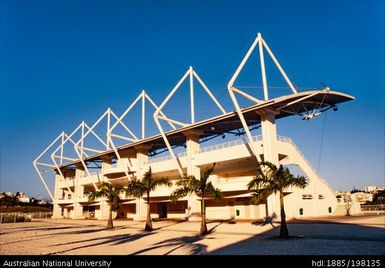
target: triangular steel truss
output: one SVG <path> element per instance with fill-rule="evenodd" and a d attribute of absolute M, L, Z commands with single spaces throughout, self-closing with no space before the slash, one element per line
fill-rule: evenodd
<path fill-rule="evenodd" d="M 133 172 L 131 172 L 130 168 L 125 161 L 123 161 L 112 138 L 116 138 L 131 142 L 135 142 L 139 141 L 139 140 L 132 131 L 127 128 L 125 129 L 131 134 L 132 138 L 127 137 L 113 133 L 113 130 L 120 124 L 124 126 L 123 120 L 129 113 L 133 108 L 136 105 L 141 101 L 141 138 L 144 139 L 146 135 L 145 132 L 145 126 L 146 116 L 145 118 L 146 110 L 146 100 L 156 109 L 160 108 L 157 105 L 145 91 L 146 90 L 142 90 L 142 92 L 138 96 L 123 113 L 111 127 L 107 132 L 107 136 L 109 143 L 114 151 L 119 163 L 123 164 L 126 177 L 128 179 L 133 177 Z M 177 129 L 176 128 L 173 123 L 169 122 L 169 124 L 173 129 Z M 163 112 L 160 112 L 163 117 L 167 118 Z"/>
<path fill-rule="evenodd" d="M 259 162 L 261 161 L 259 154 L 257 153 L 257 149 L 254 141 L 245 119 L 243 115 L 240 107 L 236 97 L 234 93 L 236 93 L 255 103 L 265 102 L 269 101 L 267 81 L 265 67 L 265 63 L 263 50 L 266 49 L 271 58 L 294 94 L 298 93 L 297 91 L 270 49 L 260 33 L 259 32 L 256 38 L 243 59 L 230 80 L 228 84 L 228 91 L 239 117 L 250 144 L 253 152 Z M 257 45 L 259 46 L 260 66 L 261 66 L 262 80 L 263 85 L 264 101 L 258 99 L 235 87 L 234 84 L 236 80 L 243 68 L 245 64 L 255 49 Z"/>
<path fill-rule="evenodd" d="M 159 107 L 153 114 L 154 120 L 170 153 L 172 157 L 176 162 L 178 171 L 182 177 L 183 173 L 182 168 L 178 159 L 171 146 L 163 128 L 162 127 L 159 120 L 163 120 L 169 123 L 173 123 L 179 125 L 183 127 L 189 124 L 184 123 L 171 119 L 165 117 L 161 115 L 162 111 L 164 107 L 186 79 L 189 77 L 190 87 L 190 100 L 191 120 L 191 124 L 195 124 L 195 117 L 194 94 L 194 86 L 193 81 L 195 77 L 200 84 L 204 89 L 209 96 L 214 102 L 223 114 L 227 113 L 225 110 L 208 88 L 201 79 L 191 66 L 177 84 L 171 91 L 167 96 Z"/>
<path fill-rule="evenodd" d="M 87 153 L 103 153 L 99 149 L 84 146 L 85 138 L 89 135 L 93 135 L 103 146 L 106 150 L 113 149 L 117 158 L 124 166 L 125 173 L 128 179 L 133 177 L 133 173 L 127 163 L 121 161 L 121 157 L 115 144 L 113 139 L 119 139 L 134 143 L 144 139 L 146 137 L 145 128 L 145 118 L 146 100 L 155 108 L 153 119 L 169 151 L 171 156 L 176 161 L 178 171 L 182 176 L 183 174 L 181 165 L 172 148 L 165 132 L 159 120 L 167 122 L 174 131 L 178 127 L 184 127 L 196 123 L 195 115 L 194 92 L 194 77 L 223 114 L 227 114 L 225 110 L 201 79 L 191 66 L 158 107 L 144 90 L 138 96 L 123 113 L 119 118 L 109 107 L 90 128 L 84 121 L 69 135 L 63 132 L 34 160 L 33 164 L 39 176 L 52 199 L 54 198 L 46 183 L 42 174 L 49 171 L 57 171 L 61 179 L 65 180 L 67 184 L 67 189 L 72 192 L 60 168 L 64 161 L 73 161 L 80 160 L 88 177 L 91 175 L 85 162 L 88 155 Z M 239 65 L 227 86 L 229 94 L 243 127 L 257 161 L 261 161 L 254 141 L 235 94 L 239 95 L 257 104 L 270 102 L 265 68 L 264 51 L 265 49 L 291 90 L 294 94 L 298 94 L 297 90 L 290 80 L 260 33 L 259 32 L 256 38 Z M 255 49 L 258 45 L 262 79 L 263 93 L 264 99 L 260 100 L 253 96 L 241 90 L 234 85 L 241 71 Z M 190 116 L 190 122 L 186 123 L 167 117 L 162 110 L 182 84 L 189 78 Z M 141 131 L 140 140 L 123 121 L 126 116 L 140 100 L 142 106 Z M 327 86 L 326 88 L 303 97 L 277 108 L 275 112 L 283 111 L 287 113 L 298 114 L 293 105 L 303 101 L 317 94 L 328 92 L 330 90 Z M 325 107 L 322 99 L 322 103 L 317 103 L 315 109 L 311 109 L 308 113 L 300 115 L 306 120 L 314 117 L 318 115 L 317 109 L 322 112 L 334 107 Z M 72 144 L 78 158 L 76 159 L 64 155 L 64 146 L 68 141 Z M 101 123 L 103 119 L 107 120 L 105 139 L 100 136 L 95 132 L 95 128 Z M 46 163 L 41 161 L 42 156 L 60 142 L 59 146 L 55 149 L 51 155 L 52 163 Z M 127 131 L 128 135 L 119 135 L 113 132 L 119 124 Z M 77 141 L 73 141 L 73 137 L 77 132 L 81 132 L 81 138 Z M 46 170 L 42 171 L 38 167 L 46 167 Z M 93 180 L 93 184 L 96 190 L 98 188 Z M 115 118 L 115 123 L 110 121 Z"/>

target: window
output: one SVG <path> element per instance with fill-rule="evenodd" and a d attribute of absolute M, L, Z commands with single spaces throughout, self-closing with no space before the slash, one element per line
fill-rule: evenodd
<path fill-rule="evenodd" d="M 303 194 L 302 197 L 303 200 L 309 200 L 313 199 L 313 196 L 310 194 Z"/>
<path fill-rule="evenodd" d="M 318 195 L 318 199 L 325 199 L 324 195 L 320 194 Z"/>

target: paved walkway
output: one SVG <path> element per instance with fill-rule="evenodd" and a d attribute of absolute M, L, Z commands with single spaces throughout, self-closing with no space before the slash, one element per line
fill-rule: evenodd
<path fill-rule="evenodd" d="M 231 223 L 227 222 L 210 222 L 207 227 L 213 231 L 203 238 L 197 235 L 200 226 L 200 222 L 186 222 L 162 221 L 154 222 L 155 231 L 148 233 L 143 231 L 144 222 L 122 221 L 114 221 L 115 226 L 113 230 L 105 230 L 106 221 L 92 220 L 45 220 L 26 223 L 19 223 L 1 224 L 0 239 L 0 255 L 66 254 L 77 255 L 118 255 L 137 254 L 166 255 L 170 254 L 185 255 L 198 254 L 285 255 L 380 255 L 385 255 L 385 215 L 376 216 L 305 219 L 292 221 L 288 226 L 290 234 L 299 237 L 287 240 L 276 238 L 280 228 L 274 228 L 269 224 L 264 225 L 260 223 L 244 222 Z"/>

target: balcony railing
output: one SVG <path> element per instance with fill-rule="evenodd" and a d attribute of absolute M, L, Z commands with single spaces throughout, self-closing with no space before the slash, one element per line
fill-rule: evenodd
<path fill-rule="evenodd" d="M 165 161 L 173 159 L 172 158 L 171 154 L 166 156 L 158 157 L 150 159 L 149 160 L 148 162 L 151 163 L 156 163 Z M 187 156 L 186 155 L 186 152 L 181 152 L 183 153 L 178 153 L 177 156 L 178 158 L 183 157 Z"/>
<path fill-rule="evenodd" d="M 199 153 L 203 153 L 222 149 L 232 147 L 239 145 L 245 144 L 249 143 L 246 140 L 242 139 L 238 139 L 236 140 L 235 140 L 223 143 L 213 145 L 201 148 L 199 152 Z M 171 155 L 161 157 L 153 158 L 149 160 L 149 163 L 156 163 L 165 161 L 173 159 Z M 186 156 L 186 152 L 182 152 L 177 154 L 177 158 Z M 254 141 L 258 141 L 262 140 L 262 136 L 258 135 L 259 136 L 254 136 Z"/>

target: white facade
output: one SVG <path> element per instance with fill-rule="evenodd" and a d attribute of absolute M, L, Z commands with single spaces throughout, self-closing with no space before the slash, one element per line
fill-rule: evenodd
<path fill-rule="evenodd" d="M 256 159 L 249 154 L 249 144 L 241 140 L 233 141 L 201 148 L 189 160 L 187 156 L 180 157 L 183 169 L 187 169 L 188 162 L 192 162 L 195 168 L 201 169 L 213 163 L 214 158 L 217 165 L 214 173 L 210 178 L 213 184 L 224 192 L 225 198 L 220 202 L 212 201 L 207 202 L 207 218 L 212 219 L 257 219 L 264 218 L 268 209 L 265 204 L 254 205 L 250 200 L 251 195 L 247 190 L 247 183 L 255 176 Z M 277 142 L 281 165 L 298 165 L 309 180 L 309 185 L 304 189 L 288 189 L 284 199 L 287 217 L 293 217 L 331 215 L 337 204 L 334 194 L 326 182 L 322 180 L 292 141 L 288 138 L 278 136 Z M 87 176 L 72 176 L 77 170 L 65 174 L 66 181 L 61 180 L 60 175 L 57 175 L 55 187 L 54 214 L 59 217 L 65 216 L 71 218 L 83 218 L 90 211 L 86 191 L 93 189 L 92 181 L 99 180 L 126 185 L 127 180 L 123 174 L 123 165 L 119 161 L 116 165 L 105 165 L 98 174 Z M 160 187 L 151 194 L 153 205 L 154 217 L 159 217 L 164 203 L 167 208 L 167 218 L 186 218 L 194 213 L 199 213 L 200 204 L 198 198 L 185 198 L 176 204 L 170 203 L 169 196 L 175 187 Z M 178 175 L 176 168 L 172 169 L 172 159 L 153 159 L 146 157 L 140 170 L 145 171 L 151 166 L 154 176 L 159 177 L 169 176 L 176 183 Z M 124 208 L 117 212 L 118 216 L 142 220 L 145 215 L 143 200 L 135 200 L 122 196 L 125 200 Z M 104 218 L 108 216 L 108 208 L 105 202 L 101 205 L 97 202 L 90 205 L 95 207 L 95 218 Z M 139 170 L 134 152 L 130 160 L 133 164 L 132 169 Z M 257 146 L 261 149 L 259 154 L 263 154 L 261 137 L 256 137 Z M 76 195 L 71 195 L 66 188 L 68 183 L 72 191 Z M 128 161 L 129 157 L 122 157 L 122 161 Z M 115 179 L 108 179 L 116 175 Z"/>
<path fill-rule="evenodd" d="M 285 210 L 288 217 L 300 217 L 330 215 L 336 211 L 337 201 L 331 188 L 317 173 L 291 139 L 277 135 L 276 126 L 276 119 L 299 114 L 303 119 L 308 120 L 330 109 L 335 110 L 337 103 L 352 100 L 352 96 L 332 91 L 328 88 L 300 93 L 295 88 L 259 33 L 228 85 L 228 90 L 236 111 L 226 112 L 191 66 L 186 73 L 160 105 L 156 105 L 146 92 L 142 91 L 138 97 L 119 118 L 110 108 L 92 125 L 82 122 L 71 134 L 61 133 L 33 163 L 54 204 L 54 217 L 59 218 L 64 217 L 78 219 L 93 217 L 100 219 L 107 219 L 109 208 L 105 200 L 100 199 L 93 203 L 88 202 L 88 193 L 97 188 L 101 182 L 106 181 L 116 184 L 127 185 L 132 178 L 140 179 L 150 166 L 155 177 L 169 177 L 174 183 L 184 174 L 200 177 L 200 173 L 208 166 L 216 163 L 215 169 L 210 179 L 215 186 L 221 189 L 225 197 L 222 201 L 216 202 L 210 199 L 206 202 L 208 219 L 261 219 L 267 216 L 277 215 L 279 220 L 280 207 L 278 195 L 271 195 L 264 204 L 253 204 L 250 199 L 252 193 L 247 190 L 247 183 L 255 176 L 257 163 L 263 160 L 278 164 L 298 166 L 308 179 L 309 185 L 304 189 L 285 189 Z M 200 215 L 200 199 L 193 195 L 182 199 L 176 203 L 170 203 L 170 194 L 176 186 L 159 188 L 151 193 L 151 211 L 154 218 L 170 218 L 193 219 Z M 263 84 L 264 100 L 259 100 L 235 87 L 234 84 L 245 63 L 258 44 L 259 48 Z M 189 99 L 191 115 L 189 123 L 181 122 L 166 116 L 162 109 L 188 77 L 190 86 Z M 269 100 L 263 53 L 264 49 L 268 53 L 293 92 L 293 94 Z M 201 85 L 222 114 L 199 122 L 195 121 L 194 84 L 195 79 Z M 144 219 L 146 214 L 146 205 L 143 199 L 135 199 L 122 196 L 124 200 L 124 208 L 116 212 L 116 216 L 138 220 Z M 141 104 L 142 111 L 141 126 L 141 137 L 138 138 L 124 122 L 125 117 L 136 104 Z M 151 137 L 145 135 L 145 114 L 147 101 L 155 109 L 153 119 L 159 129 L 159 134 Z M 204 147 L 202 143 L 208 139 L 236 133 L 246 138 Z M 50 191 L 45 181 L 41 167 L 56 173 L 54 194 Z M 85 143 L 87 136 L 94 136 L 105 149 L 88 148 Z M 252 101 L 256 105 L 240 108 L 235 94 Z M 71 145 L 78 158 L 70 158 L 64 154 L 64 145 Z M 107 123 L 106 133 L 96 133 L 96 128 L 105 119 Z M 51 155 L 52 162 L 48 163 L 40 160 L 51 148 L 55 149 Z M 250 129 L 254 127 L 261 129 L 261 136 L 252 136 Z M 170 155 L 163 157 L 149 157 L 157 154 L 166 149 Z M 117 139 L 124 140 L 127 145 L 119 146 L 115 145 Z M 118 126 L 125 130 L 125 135 L 115 133 Z M 161 121 L 169 124 L 171 130 L 165 131 Z M 175 153 L 174 147 L 182 148 L 183 152 Z M 73 140 L 77 133 L 81 134 L 80 140 Z M 96 167 L 96 172 L 90 169 L 92 162 Z"/>

